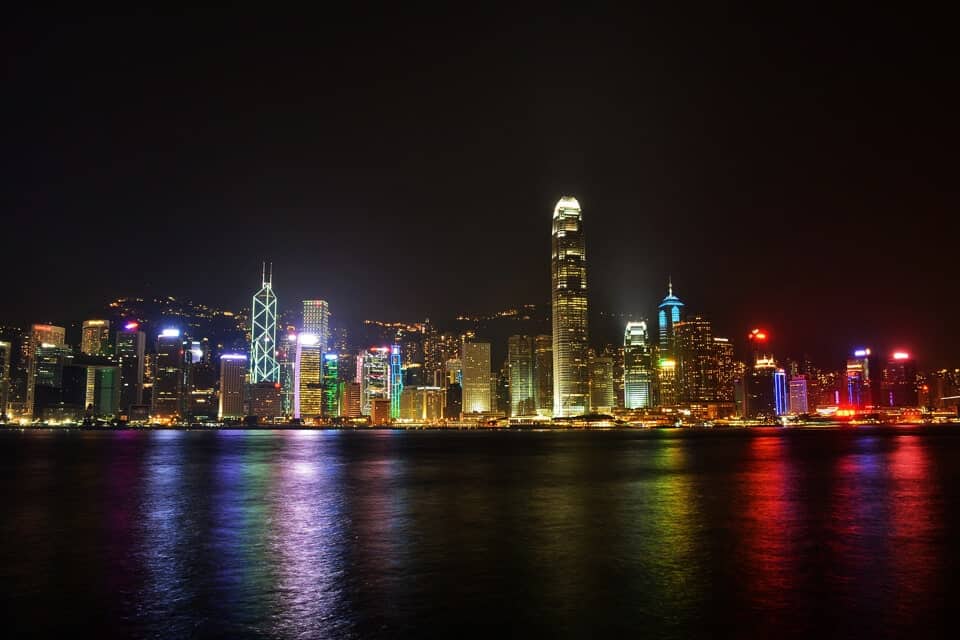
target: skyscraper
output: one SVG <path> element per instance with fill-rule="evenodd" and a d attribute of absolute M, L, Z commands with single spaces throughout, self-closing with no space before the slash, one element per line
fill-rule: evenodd
<path fill-rule="evenodd" d="M 524 335 L 513 335 L 508 338 L 508 347 L 507 364 L 509 372 L 510 406 L 510 415 L 517 416 L 535 415 L 535 349 L 533 337 Z"/>
<path fill-rule="evenodd" d="M 801 374 L 791 378 L 789 382 L 789 412 L 795 414 L 805 414 L 809 412 L 808 394 L 807 387 L 807 380 L 805 375 Z"/>
<path fill-rule="evenodd" d="M 403 386 L 402 364 L 401 355 L 401 349 L 399 345 L 395 344 L 391 347 L 390 354 L 390 393 L 391 407 L 390 414 L 391 418 L 395 420 L 400 417 L 400 403 Z"/>
<path fill-rule="evenodd" d="M 29 336 L 23 343 L 23 352 L 27 370 L 25 412 L 28 417 L 34 416 L 35 395 L 37 372 L 36 352 L 41 345 L 46 344 L 62 347 L 65 343 L 65 328 L 57 326 L 44 324 L 33 324 Z"/>
<path fill-rule="evenodd" d="M 120 398 L 120 412 L 128 412 L 131 406 L 143 404 L 145 344 L 145 333 L 139 329 L 139 323 L 132 321 L 125 324 L 123 328 L 117 332 L 115 350 L 115 356 L 120 368 L 121 387 Z"/>
<path fill-rule="evenodd" d="M 714 357 L 717 369 L 716 375 L 717 381 L 717 400 L 724 402 L 734 402 L 734 382 L 737 377 L 737 364 L 734 357 L 733 345 L 728 338 L 713 337 Z"/>
<path fill-rule="evenodd" d="M 361 410 L 363 415 L 371 416 L 374 402 L 378 400 L 389 400 L 391 390 L 390 377 L 391 373 L 390 364 L 390 347 L 375 347 L 362 352 L 358 360 L 358 375 L 361 388 Z"/>
<path fill-rule="evenodd" d="M 221 362 L 220 373 L 220 391 L 218 413 L 219 419 L 236 419 L 244 417 L 244 396 L 243 392 L 247 367 L 247 357 L 241 354 L 223 354 L 220 358 Z"/>
<path fill-rule="evenodd" d="M 679 398 L 682 402 L 689 403 L 713 402 L 717 400 L 717 368 L 711 323 L 700 316 L 695 316 L 675 323 L 673 327 L 675 356 L 677 361 Z"/>
<path fill-rule="evenodd" d="M 589 403 L 588 340 L 587 311 L 588 313 L 585 243 L 580 205 L 575 198 L 566 196 L 557 201 L 552 218 L 552 248 L 551 271 L 553 359 L 553 415 L 558 417 L 579 415 L 587 412 Z"/>
<path fill-rule="evenodd" d="M 668 294 L 661 302 L 658 308 L 659 348 L 661 358 L 676 360 L 676 355 L 674 351 L 674 325 L 681 321 L 684 304 L 673 294 L 672 279 L 668 279 Z"/>
<path fill-rule="evenodd" d="M 301 332 L 314 335 L 318 337 L 320 347 L 325 353 L 329 351 L 331 346 L 330 341 L 330 326 L 329 328 L 330 315 L 329 306 L 326 300 L 303 300 L 303 307 Z"/>
<path fill-rule="evenodd" d="M 891 355 L 883 370 L 882 377 L 882 402 L 883 406 L 902 407 L 918 407 L 917 376 L 917 370 L 915 362 L 909 353 L 902 351 L 895 351 Z"/>
<path fill-rule="evenodd" d="M 264 265 L 261 289 L 253 296 L 251 312 L 252 326 L 251 339 L 250 384 L 257 384 L 263 382 L 279 382 L 279 369 L 276 358 L 277 299 L 272 290 L 272 264 L 269 276 Z"/>
<path fill-rule="evenodd" d="M 319 338 L 313 334 L 302 333 L 299 335 L 294 370 L 295 381 L 294 392 L 294 418 L 305 420 L 311 420 L 322 415 L 323 407 L 322 350 L 319 342 Z"/>
<path fill-rule="evenodd" d="M 170 420 L 181 415 L 184 389 L 184 351 L 180 331 L 176 329 L 164 329 L 157 339 L 156 352 L 156 363 L 152 394 L 151 418 Z"/>
<path fill-rule="evenodd" d="M 614 361 L 612 357 L 603 356 L 589 358 L 590 386 L 590 411 L 595 413 L 611 411 L 615 407 L 616 399 L 613 376 Z"/>
<path fill-rule="evenodd" d="M 7 416 L 7 408 L 9 400 L 11 358 L 11 352 L 12 346 L 10 342 L 0 341 L 0 421 L 4 421 Z"/>
<path fill-rule="evenodd" d="M 339 365 L 339 356 L 335 353 L 325 353 L 323 363 L 323 408 L 322 415 L 327 418 L 333 418 L 341 415 L 341 391 L 342 383 L 340 382 Z"/>
<path fill-rule="evenodd" d="M 490 342 L 464 341 L 462 350 L 463 354 L 462 369 L 462 409 L 463 413 L 490 412 L 492 403 L 491 384 L 491 346 Z"/>
<path fill-rule="evenodd" d="M 85 355 L 95 355 L 100 356 L 109 354 L 109 340 L 110 324 L 109 320 L 87 320 L 82 323 L 81 348 L 81 353 Z"/>
<path fill-rule="evenodd" d="M 547 416 L 552 415 L 553 407 L 553 360 L 552 335 L 536 335 L 534 346 L 535 351 L 534 364 L 534 392 L 535 412 L 539 415 Z"/>
<path fill-rule="evenodd" d="M 624 335 L 624 406 L 628 409 L 643 409 L 653 407 L 653 389 L 654 373 L 653 350 L 649 340 L 647 325 L 645 321 L 638 321 L 626 323 Z"/>

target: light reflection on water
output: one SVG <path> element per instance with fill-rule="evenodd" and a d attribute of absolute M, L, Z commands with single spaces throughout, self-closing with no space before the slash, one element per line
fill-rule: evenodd
<path fill-rule="evenodd" d="M 578 637 L 643 632 L 660 637 L 719 636 L 894 636 L 936 628 L 958 586 L 950 577 L 960 568 L 960 551 L 950 541 L 960 527 L 960 433 L 917 429 L 807 432 L 765 431 L 729 433 L 525 433 L 277 432 L 21 433 L 0 435 L 0 479 L 9 490 L 0 521 L 0 575 L 5 583 L 3 609 L 14 612 L 13 629 L 55 634 L 79 625 L 102 636 L 344 638 L 448 635 L 448 629 L 467 626 L 471 633 Z M 47 616 L 50 601 L 61 603 L 58 616 Z"/>

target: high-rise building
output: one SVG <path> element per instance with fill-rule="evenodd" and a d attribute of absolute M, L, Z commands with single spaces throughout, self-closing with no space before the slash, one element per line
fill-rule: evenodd
<path fill-rule="evenodd" d="M 224 354 L 219 357 L 221 362 L 220 373 L 220 388 L 218 414 L 219 420 L 243 418 L 245 414 L 244 407 L 244 390 L 247 371 L 247 356 L 240 354 Z"/>
<path fill-rule="evenodd" d="M 536 411 L 535 394 L 535 346 L 533 337 L 524 335 L 513 335 L 508 338 L 508 345 L 507 366 L 509 371 L 510 415 L 519 416 L 534 415 Z"/>
<path fill-rule="evenodd" d="M 11 375 L 10 374 L 12 350 L 12 346 L 10 342 L 0 341 L 0 422 L 6 421 L 9 400 L 10 384 Z"/>
<path fill-rule="evenodd" d="M 137 322 L 132 321 L 126 323 L 122 329 L 117 332 L 115 350 L 115 357 L 120 369 L 120 411 L 129 413 L 130 407 L 143 404 L 144 371 L 145 351 L 145 333 L 141 331 Z"/>
<path fill-rule="evenodd" d="M 589 404 L 588 338 L 588 310 L 585 241 L 582 223 L 582 210 L 576 198 L 565 196 L 556 203 L 552 219 L 552 257 L 551 262 L 552 284 L 553 394 L 553 415 L 559 417 L 580 415 L 587 412 Z"/>
<path fill-rule="evenodd" d="M 26 388 L 24 413 L 29 417 L 34 416 L 35 395 L 37 376 L 37 362 L 35 357 L 37 349 L 44 344 L 62 347 L 65 343 L 65 329 L 59 326 L 44 324 L 33 324 L 31 328 L 30 334 L 23 344 L 23 354 L 26 372 Z"/>
<path fill-rule="evenodd" d="M 294 418 L 306 421 L 322 416 L 323 406 L 322 349 L 317 336 L 313 334 L 301 333 L 298 339 L 297 353 L 294 371 L 295 379 Z"/>
<path fill-rule="evenodd" d="M 536 335 L 534 345 L 534 401 L 536 414 L 544 416 L 551 416 L 553 411 L 553 344 L 551 335 Z"/>
<path fill-rule="evenodd" d="M 342 382 L 341 405 L 341 416 L 348 418 L 358 418 L 362 416 L 361 401 L 361 386 L 359 382 Z"/>
<path fill-rule="evenodd" d="M 391 419 L 397 419 L 400 417 L 400 402 L 403 384 L 401 349 L 399 345 L 395 344 L 391 347 L 390 356 L 390 388 L 391 410 Z"/>
<path fill-rule="evenodd" d="M 616 399 L 613 374 L 614 364 L 613 358 L 608 356 L 597 356 L 589 359 L 590 403 L 590 411 L 596 413 L 604 413 L 609 412 L 615 407 Z"/>
<path fill-rule="evenodd" d="M 846 382 L 842 396 L 842 403 L 852 408 L 862 408 L 881 403 L 878 397 L 877 381 L 873 377 L 881 372 L 875 370 L 875 359 L 870 348 L 860 348 L 853 351 L 853 356 L 847 359 L 846 366 Z"/>
<path fill-rule="evenodd" d="M 391 391 L 390 347 L 375 347 L 362 352 L 358 359 L 358 376 L 361 386 L 361 407 L 362 415 L 370 416 L 373 409 L 373 402 L 378 399 L 389 400 Z"/>
<path fill-rule="evenodd" d="M 490 412 L 492 408 L 491 377 L 491 344 L 487 342 L 465 340 L 462 347 L 463 359 L 462 377 L 463 403 L 462 413 Z"/>
<path fill-rule="evenodd" d="M 295 409 L 295 371 L 298 337 L 295 332 L 287 332 L 285 338 L 278 341 L 277 358 L 279 373 L 279 382 L 281 386 L 281 403 L 283 416 L 293 417 Z"/>
<path fill-rule="evenodd" d="M 678 372 L 678 388 L 680 401 L 687 403 L 697 403 L 714 402 L 718 400 L 718 370 L 711 323 L 700 316 L 694 316 L 673 324 L 674 348 Z"/>
<path fill-rule="evenodd" d="M 83 355 L 108 356 L 110 352 L 109 333 L 110 335 L 110 321 L 97 319 L 95 320 L 87 320 L 82 323 L 81 346 L 81 352 Z"/>
<path fill-rule="evenodd" d="M 807 414 L 809 410 L 807 383 L 806 375 L 800 374 L 791 378 L 789 382 L 789 412 L 793 414 Z"/>
<path fill-rule="evenodd" d="M 323 407 L 322 415 L 327 418 L 333 418 L 341 415 L 341 388 L 342 384 L 339 378 L 339 356 L 335 353 L 325 353 L 323 363 Z"/>
<path fill-rule="evenodd" d="M 918 378 L 916 364 L 910 354 L 904 351 L 895 351 L 891 355 L 883 370 L 882 379 L 882 402 L 884 406 L 899 407 L 917 407 L 919 402 L 917 386 Z"/>
<path fill-rule="evenodd" d="M 180 416 L 183 410 L 184 382 L 184 351 L 180 331 L 176 329 L 165 329 L 158 336 L 156 346 L 156 363 L 152 391 L 152 400 L 151 415 L 152 419 L 172 420 Z"/>
<path fill-rule="evenodd" d="M 261 289 L 252 298 L 251 318 L 252 322 L 250 358 L 250 384 L 257 384 L 263 382 L 279 382 L 279 367 L 276 359 L 277 307 L 277 299 L 272 289 L 272 264 L 268 275 L 265 264 L 264 266 Z"/>
<path fill-rule="evenodd" d="M 748 375 L 745 387 L 745 411 L 748 418 L 768 418 L 779 415 L 778 411 L 780 407 L 776 394 L 777 390 L 777 382 L 775 378 L 778 371 L 776 364 L 772 356 L 762 355 L 758 357 Z"/>
<path fill-rule="evenodd" d="M 330 339 L 330 312 L 328 303 L 324 300 L 303 300 L 303 307 L 301 332 L 318 336 L 320 348 L 326 353 L 331 349 Z"/>
<path fill-rule="evenodd" d="M 733 345 L 728 338 L 714 337 L 713 342 L 714 356 L 716 368 L 717 390 L 717 400 L 724 402 L 734 402 L 734 383 L 738 376 L 737 365 L 734 355 Z"/>
<path fill-rule="evenodd" d="M 661 358 L 676 360 L 676 355 L 674 351 L 674 325 L 682 320 L 684 304 L 673 294 L 672 279 L 668 279 L 668 294 L 661 302 L 658 308 L 659 346 L 659 354 Z"/>
<path fill-rule="evenodd" d="M 628 409 L 645 409 L 653 406 L 653 386 L 655 373 L 653 359 L 653 350 L 649 340 L 648 331 L 646 321 L 627 322 L 624 335 L 624 406 Z"/>
<path fill-rule="evenodd" d="M 782 416 L 788 414 L 788 394 L 785 369 L 777 368 L 774 373 L 774 401 L 775 415 Z"/>
<path fill-rule="evenodd" d="M 447 385 L 446 391 L 444 416 L 447 420 L 454 421 L 459 420 L 463 410 L 462 397 L 462 388 L 460 382 L 452 382 Z"/>

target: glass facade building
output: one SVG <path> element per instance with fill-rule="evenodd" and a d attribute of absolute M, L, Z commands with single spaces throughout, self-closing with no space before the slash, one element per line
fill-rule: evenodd
<path fill-rule="evenodd" d="M 557 417 L 582 415 L 588 411 L 589 403 L 588 338 L 588 311 L 585 243 L 580 205 L 575 198 L 565 196 L 558 201 L 553 212 L 552 225 L 551 280 L 553 359 L 553 415 Z"/>
<path fill-rule="evenodd" d="M 250 384 L 256 384 L 263 382 L 279 382 L 279 368 L 276 357 L 277 299 L 272 290 L 272 265 L 269 278 L 265 266 L 264 267 L 261 289 L 252 298 L 251 318 L 252 322 L 250 360 Z"/>
<path fill-rule="evenodd" d="M 647 325 L 645 321 L 638 321 L 626 323 L 624 336 L 624 406 L 628 409 L 643 409 L 652 407 L 653 401 L 654 367 L 653 362 L 653 350 L 649 340 Z"/>

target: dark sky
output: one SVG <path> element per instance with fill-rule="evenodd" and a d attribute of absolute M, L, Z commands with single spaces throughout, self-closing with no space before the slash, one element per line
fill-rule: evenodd
<path fill-rule="evenodd" d="M 840 359 L 847 348 L 864 343 L 911 348 L 929 364 L 960 364 L 957 208 L 957 49 L 945 15 L 888 13 L 866 6 L 841 15 L 806 6 L 798 14 L 697 11 L 688 6 L 678 15 L 650 14 L 397 13 L 240 15 L 218 10 L 98 17 L 79 14 L 8 14 L 3 19 L 2 210 L 7 289 L 0 321 L 67 320 L 119 294 L 171 294 L 231 307 L 245 305 L 258 282 L 261 259 L 273 259 L 280 305 L 294 307 L 302 297 L 327 297 L 339 316 L 413 320 L 549 300 L 549 223 L 559 195 L 576 194 L 585 211 L 592 309 L 653 314 L 669 272 L 689 309 L 712 317 L 719 331 L 740 338 L 755 324 L 768 326 L 783 351 Z"/>

